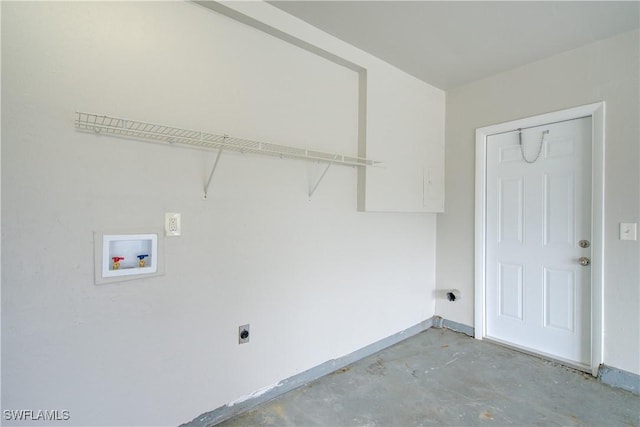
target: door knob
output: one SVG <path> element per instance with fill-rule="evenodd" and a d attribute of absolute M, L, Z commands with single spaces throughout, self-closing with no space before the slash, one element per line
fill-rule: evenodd
<path fill-rule="evenodd" d="M 583 266 L 589 266 L 591 262 L 589 258 L 587 257 L 580 257 L 578 260 L 579 264 Z"/>

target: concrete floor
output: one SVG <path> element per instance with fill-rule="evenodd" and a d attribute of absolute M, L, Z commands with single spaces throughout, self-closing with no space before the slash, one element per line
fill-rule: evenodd
<path fill-rule="evenodd" d="M 222 423 L 218 426 L 353 426 L 492 425 L 545 425 L 638 426 L 640 422 L 640 397 L 629 392 L 604 385 L 589 375 L 546 361 L 448 330 L 433 328 L 267 403 L 257 409 Z"/>

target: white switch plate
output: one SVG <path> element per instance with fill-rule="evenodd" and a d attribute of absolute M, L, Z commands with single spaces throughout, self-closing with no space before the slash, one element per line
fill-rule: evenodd
<path fill-rule="evenodd" d="M 165 213 L 165 236 L 181 236 L 181 213 Z"/>
<path fill-rule="evenodd" d="M 620 223 L 620 240 L 637 240 L 637 224 L 635 223 Z"/>

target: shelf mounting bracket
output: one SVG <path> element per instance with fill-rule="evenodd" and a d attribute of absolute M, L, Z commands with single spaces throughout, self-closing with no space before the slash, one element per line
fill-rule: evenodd
<path fill-rule="evenodd" d="M 308 196 L 310 201 L 314 193 L 325 176 L 333 162 L 329 162 L 317 181 L 310 191 Z M 338 156 L 334 156 L 334 161 L 337 157 Z"/>
<path fill-rule="evenodd" d="M 208 196 L 208 191 L 214 174 L 221 156 L 224 146 L 223 144 L 222 146 L 220 146 L 213 166 L 211 172 L 210 172 L 208 180 L 204 188 L 204 194 L 203 198 L 206 200 Z M 227 137 L 225 134 L 224 138 L 224 142 L 226 142 Z"/>

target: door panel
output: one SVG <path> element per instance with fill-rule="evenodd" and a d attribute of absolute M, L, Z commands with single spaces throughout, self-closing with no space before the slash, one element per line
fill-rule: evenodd
<path fill-rule="evenodd" d="M 545 246 L 560 247 L 570 248 L 574 243 L 575 221 L 574 200 L 575 202 L 574 182 L 574 178 L 573 174 L 544 174 L 544 221 L 543 228 L 544 242 Z"/>
<path fill-rule="evenodd" d="M 522 265 L 506 264 L 500 264 L 499 270 L 500 274 L 498 279 L 500 306 L 500 315 L 523 321 L 523 270 Z"/>
<path fill-rule="evenodd" d="M 516 178 L 498 179 L 499 185 L 499 195 L 498 199 L 499 207 L 499 232 L 498 241 L 501 243 L 522 244 L 523 232 L 523 179 Z"/>
<path fill-rule="evenodd" d="M 575 303 L 576 295 L 575 291 L 576 287 L 574 271 L 568 270 L 545 268 L 544 295 L 544 305 L 545 321 L 544 326 L 560 329 L 570 332 L 574 331 L 574 325 Z"/>
<path fill-rule="evenodd" d="M 580 365 L 590 366 L 590 267 L 583 267 L 577 262 L 580 256 L 590 257 L 590 249 L 578 247 L 578 240 L 591 238 L 591 118 L 584 118 L 522 130 L 522 148 L 520 144 L 517 131 L 488 136 L 487 140 L 486 213 L 485 316 L 486 336 L 536 352 L 547 354 Z M 531 163 L 523 161 L 523 153 Z M 543 131 L 549 131 L 542 140 Z"/>

